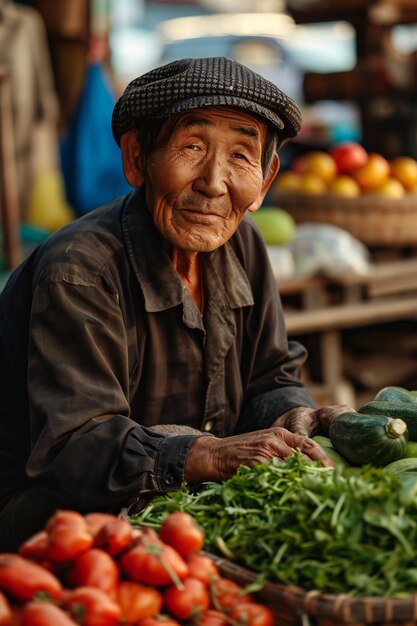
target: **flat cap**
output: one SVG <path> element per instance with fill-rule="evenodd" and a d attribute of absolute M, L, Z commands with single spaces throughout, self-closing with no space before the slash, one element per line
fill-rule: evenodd
<path fill-rule="evenodd" d="M 276 128 L 281 141 L 297 135 L 301 126 L 301 113 L 295 102 L 270 81 L 235 60 L 223 57 L 210 57 L 197 59 L 188 58 L 176 61 L 152 70 L 130 82 L 114 107 L 112 119 L 112 129 L 115 140 L 119 144 L 122 135 L 133 128 L 137 128 L 146 120 L 162 118 L 192 109 L 211 106 L 227 106 L 236 107 L 260 116 Z"/>

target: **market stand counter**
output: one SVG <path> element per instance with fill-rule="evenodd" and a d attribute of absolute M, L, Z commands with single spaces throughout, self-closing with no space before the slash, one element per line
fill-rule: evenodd
<path fill-rule="evenodd" d="M 343 344 L 343 332 L 352 329 L 364 329 L 373 325 L 390 324 L 407 321 L 417 325 L 417 258 L 374 263 L 366 275 L 346 274 L 333 277 L 320 277 L 280 280 L 278 286 L 284 307 L 287 332 L 290 337 L 316 338 L 320 364 L 322 385 L 317 391 L 330 403 L 348 403 L 354 406 L 358 404 L 353 383 L 349 378 L 352 374 L 358 382 L 366 384 L 366 380 L 361 380 L 361 363 L 346 356 Z M 364 360 L 363 365 L 375 366 L 375 387 L 379 388 L 387 384 L 399 384 L 404 380 L 417 374 L 417 360 L 407 353 L 393 358 L 390 354 L 389 369 L 384 364 L 384 347 L 389 344 L 389 334 L 380 337 L 378 354 Z"/>

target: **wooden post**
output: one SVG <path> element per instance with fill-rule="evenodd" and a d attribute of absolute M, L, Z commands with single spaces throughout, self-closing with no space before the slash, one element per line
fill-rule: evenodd
<path fill-rule="evenodd" d="M 3 233 L 3 240 L 6 269 L 12 269 L 20 263 L 19 218 L 18 195 L 16 162 L 11 104 L 11 92 L 9 78 L 7 71 L 0 67 L 0 205 Z"/>

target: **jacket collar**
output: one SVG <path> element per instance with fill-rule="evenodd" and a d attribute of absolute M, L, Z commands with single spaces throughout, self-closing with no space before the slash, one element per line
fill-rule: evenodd
<path fill-rule="evenodd" d="M 150 213 L 146 206 L 144 188 L 142 187 L 129 194 L 122 214 L 122 226 L 129 257 L 144 295 L 146 312 L 159 312 L 179 305 L 184 302 L 185 297 L 183 284 L 171 261 L 165 244 L 154 224 Z M 204 254 L 206 260 L 204 272 L 205 286 L 209 291 L 213 280 L 217 282 L 216 287 L 221 290 L 226 306 L 237 308 L 253 305 L 254 301 L 251 287 L 247 276 L 232 247 L 229 242 L 212 252 Z"/>

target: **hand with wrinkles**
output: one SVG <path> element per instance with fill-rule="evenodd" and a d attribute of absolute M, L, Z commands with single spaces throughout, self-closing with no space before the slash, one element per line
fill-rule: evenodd
<path fill-rule="evenodd" d="M 309 407 L 298 407 L 288 411 L 275 420 L 272 426 L 279 426 L 287 429 L 293 433 L 307 437 L 312 437 L 318 434 L 327 436 L 330 425 L 337 415 L 347 412 L 354 411 L 352 407 L 346 404 L 334 405 L 322 407 L 317 409 L 313 409 Z"/>
<path fill-rule="evenodd" d="M 309 438 L 291 432 L 285 428 L 278 427 L 271 428 L 223 438 L 219 438 L 211 436 L 203 436 L 196 439 L 191 448 L 186 460 L 184 477 L 187 482 L 223 481 L 235 474 L 239 466 L 244 465 L 250 466 L 254 464 L 266 462 L 274 457 L 283 459 L 293 454 L 295 450 L 299 450 L 307 457 L 313 460 L 317 460 L 324 466 L 333 467 L 333 463 L 327 456 L 321 446 Z"/>

